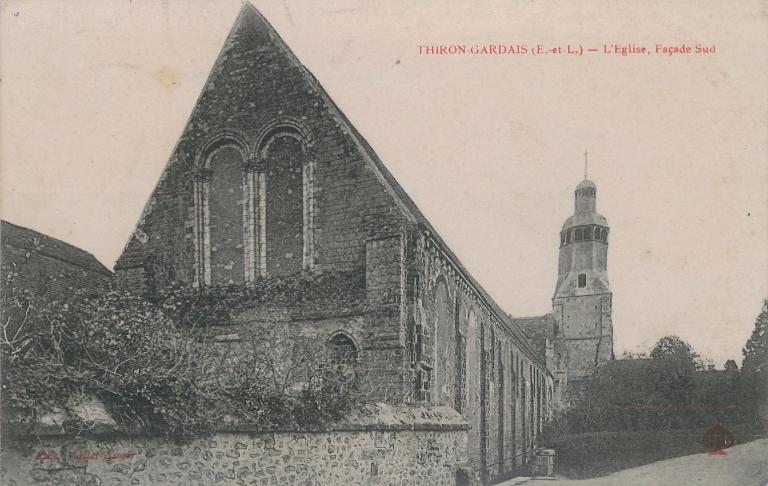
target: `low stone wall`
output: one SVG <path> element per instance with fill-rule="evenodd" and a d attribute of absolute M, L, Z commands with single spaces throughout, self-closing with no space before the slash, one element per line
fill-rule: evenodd
<path fill-rule="evenodd" d="M 24 448 L 19 444 L 6 445 L 2 452 L 2 483 L 10 485 L 206 485 L 214 484 L 259 485 L 455 485 L 458 470 L 467 464 L 467 426 L 452 419 L 447 421 L 444 414 L 419 409 L 420 419 L 406 422 L 396 419 L 383 423 L 362 423 L 322 432 L 251 432 L 241 429 L 216 433 L 212 437 L 182 442 L 154 437 L 130 437 L 112 432 L 78 438 L 62 435 L 48 435 L 36 440 L 33 446 Z"/>

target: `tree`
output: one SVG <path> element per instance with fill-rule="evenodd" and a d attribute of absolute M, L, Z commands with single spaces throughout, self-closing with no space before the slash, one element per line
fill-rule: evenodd
<path fill-rule="evenodd" d="M 753 417 L 757 422 L 768 423 L 768 298 L 763 303 L 762 309 L 755 322 L 755 327 L 750 337 L 743 348 L 744 359 L 741 372 L 742 389 L 740 395 L 747 413 Z"/>
<path fill-rule="evenodd" d="M 693 349 L 691 345 L 676 335 L 661 337 L 650 351 L 650 358 L 655 359 L 660 359 L 675 360 L 682 364 L 689 364 L 695 368 L 700 356 Z"/>
<path fill-rule="evenodd" d="M 699 356 L 694 350 L 691 345 L 677 336 L 663 336 L 650 351 L 651 358 L 660 362 L 664 371 L 659 375 L 656 390 L 665 401 L 676 406 L 685 406 L 689 404 L 693 395 L 695 386 L 695 370 L 704 368 Z"/>
<path fill-rule="evenodd" d="M 724 369 L 727 371 L 738 371 L 738 366 L 734 359 L 730 359 L 726 361 L 724 365 Z"/>
<path fill-rule="evenodd" d="M 742 370 L 750 372 L 767 372 L 766 367 L 768 367 L 768 299 L 765 298 L 762 309 L 755 322 L 755 328 L 743 348 L 744 360 L 742 366 Z"/>

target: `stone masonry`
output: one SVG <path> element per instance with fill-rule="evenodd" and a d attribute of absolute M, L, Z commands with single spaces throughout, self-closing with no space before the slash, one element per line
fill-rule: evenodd
<path fill-rule="evenodd" d="M 229 484 L 236 485 L 304 485 L 309 486 L 364 485 L 441 486 L 454 484 L 466 462 L 466 426 L 456 412 L 446 408 L 420 408 L 420 419 L 406 426 L 399 424 L 398 409 L 388 409 L 395 414 L 380 423 L 349 423 L 335 430 L 320 432 L 264 432 L 237 430 L 217 433 L 210 438 L 178 441 L 154 437 L 130 437 L 107 431 L 77 438 L 55 434 L 44 436 L 31 449 L 5 448 L 2 457 L 2 480 L 8 486 L 37 485 L 108 485 L 112 486 Z"/>
<path fill-rule="evenodd" d="M 307 284 L 304 294 L 250 305 L 227 323 L 208 322 L 210 332 L 222 334 L 221 345 L 238 349 L 238 342 L 266 332 L 278 332 L 287 340 L 304 339 L 352 350 L 356 365 L 377 392 L 373 398 L 394 404 L 451 406 L 470 424 L 467 461 L 486 482 L 515 474 L 535 448 L 537 437 L 550 414 L 553 381 L 545 361 L 518 327 L 462 265 L 361 136 L 259 12 L 246 3 L 228 37 L 185 128 L 115 268 L 119 283 L 137 293 L 159 292 L 179 286 L 202 293 L 209 287 L 238 286 L 279 289 Z"/>

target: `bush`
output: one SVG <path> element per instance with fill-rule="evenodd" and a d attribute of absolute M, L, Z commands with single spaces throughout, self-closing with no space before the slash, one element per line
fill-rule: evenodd
<path fill-rule="evenodd" d="M 326 368 L 321 350 L 295 344 L 279 346 L 267 339 L 247 343 L 250 348 L 243 359 L 228 355 L 195 330 L 194 321 L 187 320 L 180 325 L 167 315 L 167 311 L 131 294 L 114 290 L 96 296 L 79 293 L 66 300 L 48 300 L 8 285 L 0 303 L 5 320 L 0 338 L 3 372 L 2 380 L 4 417 L 11 413 L 23 421 L 35 423 L 47 412 L 64 412 L 74 419 L 70 425 L 79 429 L 87 425 L 78 422 L 74 409 L 78 399 L 98 398 L 121 427 L 171 435 L 202 435 L 227 422 L 245 422 L 262 427 L 317 427 L 328 421 L 337 420 L 360 396 L 355 394 L 354 380 L 335 370 Z M 199 315 L 210 310 L 210 301 L 200 310 L 189 300 L 182 316 Z"/>

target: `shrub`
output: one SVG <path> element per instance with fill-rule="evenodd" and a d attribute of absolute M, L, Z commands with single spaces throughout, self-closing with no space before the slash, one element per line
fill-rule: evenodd
<path fill-rule="evenodd" d="M 169 314 L 182 320 L 181 325 L 169 317 L 168 311 L 134 295 L 111 289 L 97 296 L 78 293 L 65 300 L 49 300 L 7 285 L 0 304 L 4 318 L 0 347 L 2 351 L 4 416 L 11 412 L 25 422 L 35 423 L 47 412 L 62 411 L 75 418 L 74 407 L 77 398 L 98 397 L 121 427 L 177 435 L 201 435 L 228 421 L 246 422 L 263 427 L 317 427 L 328 421 L 337 420 L 360 396 L 355 394 L 354 381 L 332 369 L 325 368 L 321 350 L 294 343 L 279 346 L 267 339 L 245 343 L 251 348 L 238 356 L 229 355 L 196 330 L 196 320 L 189 318 L 225 308 L 206 299 L 199 307 L 194 299 L 186 300 L 183 312 Z M 85 424 L 73 423 L 80 429 Z"/>

